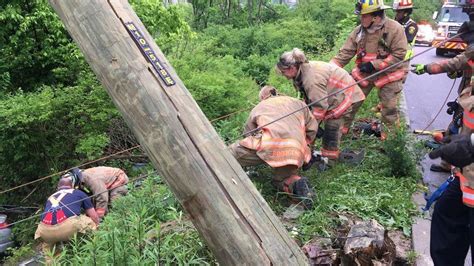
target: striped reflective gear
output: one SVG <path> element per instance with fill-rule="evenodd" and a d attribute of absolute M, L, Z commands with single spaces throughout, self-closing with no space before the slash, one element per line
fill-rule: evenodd
<path fill-rule="evenodd" d="M 322 148 L 321 151 L 321 155 L 330 159 L 335 160 L 339 158 L 340 152 L 339 150 L 329 150 Z"/>
<path fill-rule="evenodd" d="M 294 182 L 295 182 L 301 179 L 301 177 L 297 175 L 293 175 L 287 178 L 283 181 L 283 191 L 287 193 L 292 194 L 293 192 L 293 187 L 292 189 Z"/>
<path fill-rule="evenodd" d="M 460 178 L 460 184 L 463 196 L 462 199 L 464 204 L 469 207 L 474 207 L 474 189 L 473 189 L 467 185 L 469 183 L 468 182 L 466 178 L 462 173 L 459 172 L 455 174 L 455 175 Z"/>
<path fill-rule="evenodd" d="M 474 130 L 474 113 L 466 110 L 464 110 L 463 117 L 463 125 L 471 130 Z"/>
<path fill-rule="evenodd" d="M 258 157 L 273 168 L 277 168 L 292 165 L 300 167 L 311 159 L 311 153 L 308 145 L 314 140 L 317 130 L 317 122 L 303 102 L 297 99 L 286 96 L 271 97 L 261 102 L 251 111 L 245 127 L 246 131 L 265 125 L 257 134 L 242 139 L 239 144 L 248 149 L 255 150 Z M 286 113 L 299 108 L 304 108 L 302 111 L 280 120 L 275 121 L 275 119 L 280 118 L 282 113 Z M 275 122 L 271 124 L 267 123 Z"/>
<path fill-rule="evenodd" d="M 404 69 L 399 69 L 383 76 L 378 77 L 374 82 L 376 87 L 381 88 L 387 84 L 396 81 L 401 80 L 405 77 L 406 73 Z M 351 74 L 354 79 L 359 82 L 359 86 L 365 87 L 369 86 L 370 82 L 369 80 L 360 81 L 371 74 L 362 73 L 358 67 L 357 67 L 352 70 Z M 374 64 L 376 71 L 379 71 L 385 69 L 394 63 L 396 60 L 392 55 L 388 55 L 385 59 L 381 60 L 376 60 L 379 62 Z M 361 53 L 365 55 L 356 58 L 356 64 L 358 65 L 363 62 L 374 62 L 377 58 L 377 54 L 371 53 Z"/>
<path fill-rule="evenodd" d="M 444 42 L 442 45 L 443 40 L 433 40 L 432 45 L 432 46 L 444 49 L 451 49 L 460 50 L 464 50 L 468 47 L 467 43 L 461 42 L 451 42 L 453 41 Z"/>

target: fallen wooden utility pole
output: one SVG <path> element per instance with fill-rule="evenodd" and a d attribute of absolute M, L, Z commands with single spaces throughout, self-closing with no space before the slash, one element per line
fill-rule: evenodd
<path fill-rule="evenodd" d="M 279 220 L 256 189 L 238 163 L 226 149 L 225 145 L 213 128 L 130 6 L 125 0 L 49 0 L 73 38 L 79 46 L 94 71 L 153 163 L 167 183 L 192 220 L 193 224 L 221 264 L 228 265 L 244 264 L 249 265 L 298 265 L 307 264 L 306 258 L 295 242 L 291 239 Z"/>

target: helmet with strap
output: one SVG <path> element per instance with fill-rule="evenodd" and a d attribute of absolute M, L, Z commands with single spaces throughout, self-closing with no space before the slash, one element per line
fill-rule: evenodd
<path fill-rule="evenodd" d="M 356 4 L 356 8 L 354 13 L 358 15 L 370 14 L 371 13 L 387 9 L 390 9 L 391 7 L 384 4 L 383 0 L 358 0 Z"/>
<path fill-rule="evenodd" d="M 72 187 L 75 188 L 79 186 L 81 184 L 82 180 L 82 171 L 78 168 L 74 168 L 72 169 L 62 176 L 62 178 L 66 178 L 70 179 L 72 183 Z"/>

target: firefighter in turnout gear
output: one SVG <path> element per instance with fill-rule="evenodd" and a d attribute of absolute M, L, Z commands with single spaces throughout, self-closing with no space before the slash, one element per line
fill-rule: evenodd
<path fill-rule="evenodd" d="M 409 17 L 412 13 L 413 9 L 413 4 L 412 0 L 395 0 L 393 4 L 393 8 L 396 12 L 395 19 L 398 22 L 404 27 L 407 40 L 408 44 L 408 49 L 406 55 L 404 59 L 408 60 L 412 58 L 414 54 L 414 47 L 418 30 L 418 26 L 416 22 Z M 406 69 L 408 75 L 409 64 L 407 61 Z"/>
<path fill-rule="evenodd" d="M 74 188 L 78 181 L 70 177 L 60 178 L 57 192 L 53 193 L 48 199 L 45 205 L 45 213 L 41 216 L 41 221 L 37 228 L 35 235 L 35 239 L 40 239 L 43 243 L 43 249 L 45 253 L 51 251 L 54 246 L 59 242 L 67 241 L 73 237 L 76 233 L 85 233 L 90 230 L 96 230 L 96 227 L 99 223 L 99 219 L 97 214 L 89 197 L 83 192 Z M 81 210 L 85 211 L 86 215 L 81 215 Z"/>
<path fill-rule="evenodd" d="M 229 148 L 232 154 L 242 166 L 254 166 L 263 164 L 267 164 L 274 169 L 273 184 L 280 190 L 288 193 L 295 199 L 302 202 L 306 208 L 311 208 L 314 195 L 314 191 L 311 187 L 308 179 L 298 175 L 298 170 L 305 162 L 309 162 L 311 155 L 311 151 L 309 145 L 314 141 L 317 131 L 317 122 L 311 114 L 309 110 L 302 101 L 291 97 L 278 95 L 276 89 L 270 86 L 266 86 L 261 89 L 259 97 L 261 102 L 252 109 L 243 132 L 248 132 L 261 126 L 266 125 L 259 131 L 229 146 Z M 275 121 L 283 115 L 281 114 L 289 113 L 303 107 L 303 110 L 283 119 Z M 274 121 L 274 123 L 267 125 L 265 124 Z"/>
<path fill-rule="evenodd" d="M 75 169 L 73 170 L 79 178 L 83 187 L 91 192 L 95 197 L 95 204 L 97 213 L 101 219 L 107 213 L 108 207 L 112 201 L 118 198 L 118 197 L 126 195 L 128 191 L 126 185 L 129 179 L 124 171 L 118 168 L 100 166 L 83 170 Z"/>
<path fill-rule="evenodd" d="M 277 70 L 288 79 L 292 80 L 295 87 L 304 97 L 306 104 L 319 101 L 310 107 L 313 115 L 319 123 L 324 122 L 324 129 L 321 153 L 323 157 L 326 157 L 334 162 L 339 159 L 340 152 L 339 147 L 341 136 L 341 130 L 344 123 L 344 118 L 350 117 L 354 105 L 360 106 L 359 104 L 365 99 L 365 95 L 349 74 L 343 69 L 333 64 L 319 61 L 308 61 L 304 53 L 298 48 L 292 49 L 294 50 L 283 53 L 277 65 Z M 349 86 L 347 90 L 321 101 L 318 100 Z"/>
<path fill-rule="evenodd" d="M 412 72 L 418 75 L 427 73 L 431 75 L 432 74 L 448 73 L 448 76 L 452 78 L 462 77 L 458 90 L 458 96 L 464 89 L 471 87 L 471 77 L 472 75 L 471 66 L 474 62 L 471 58 L 474 58 L 474 46 L 469 45 L 464 52 L 451 59 L 444 60 L 432 63 L 426 65 L 422 64 L 416 64 L 412 65 Z M 448 134 L 457 134 L 457 133 L 462 125 L 462 108 L 459 107 L 458 101 L 450 103 L 455 106 L 453 120 L 449 127 Z M 437 172 L 451 172 L 451 165 L 442 160 L 441 164 L 432 164 L 429 170 Z M 463 31 L 467 31 L 467 22 L 459 31 L 458 33 L 462 33 Z M 467 36 L 463 38 L 468 38 Z"/>
<path fill-rule="evenodd" d="M 435 265 L 464 265 L 465 259 L 470 247 L 474 247 L 474 164 L 467 164 L 458 158 L 461 154 L 452 154 L 453 149 L 449 147 L 443 147 L 438 151 L 434 151 L 430 156 L 444 155 L 447 161 L 460 162 L 465 166 L 461 168 L 453 168 L 453 176 L 452 181 L 439 199 L 435 206 L 431 222 L 430 253 Z M 463 24 L 459 30 L 462 39 L 468 43 L 468 47 L 464 53 L 452 59 L 433 64 L 425 65 L 417 64 L 412 71 L 417 74 L 428 73 L 434 73 L 463 71 L 463 79 L 461 83 L 458 100 L 463 112 L 462 125 L 460 132 L 461 136 L 451 136 L 455 145 L 470 145 L 465 140 L 474 134 L 474 79 L 471 74 L 474 69 L 474 31 L 473 14 L 474 1 L 466 1 L 464 11 L 468 13 L 471 21 Z M 474 260 L 473 252 L 470 260 Z"/>
<path fill-rule="evenodd" d="M 361 25 L 357 26 L 349 36 L 346 42 L 335 57 L 330 62 L 344 68 L 355 56 L 356 58 L 356 66 L 352 71 L 352 76 L 357 82 L 370 75 L 387 68 L 392 65 L 401 61 L 405 58 L 407 51 L 407 41 L 403 27 L 397 22 L 385 16 L 385 9 L 391 8 L 383 4 L 383 0 L 359 0 L 356 5 L 356 14 L 360 14 L 361 21 Z M 382 121 L 386 126 L 391 127 L 399 124 L 398 103 L 399 95 L 402 89 L 402 84 L 403 80 L 406 75 L 406 67 L 402 64 L 380 74 L 375 77 L 368 80 L 362 81 L 358 84 L 367 96 L 373 87 L 377 87 L 380 100 L 382 104 Z M 362 102 L 358 102 L 352 109 L 352 113 L 345 122 L 343 133 L 347 133 L 356 113 Z M 382 139 L 386 138 L 386 133 L 382 132 Z"/>
<path fill-rule="evenodd" d="M 418 25 L 413 19 L 409 18 L 413 11 L 413 4 L 412 0 L 394 0 L 393 4 L 393 8 L 395 12 L 395 20 L 401 24 L 405 28 L 405 33 L 408 43 L 407 52 L 404 60 L 409 60 L 414 56 L 414 47 L 418 30 Z M 402 79 L 404 84 L 408 76 L 409 69 L 410 63 L 407 61 L 405 64 L 405 77 Z M 372 109 L 375 113 L 380 113 L 383 106 L 380 102 L 377 106 Z"/>

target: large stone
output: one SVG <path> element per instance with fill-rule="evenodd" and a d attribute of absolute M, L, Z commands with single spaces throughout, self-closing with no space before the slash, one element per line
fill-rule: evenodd
<path fill-rule="evenodd" d="M 386 236 L 386 229 L 373 219 L 369 221 L 365 221 L 358 223 L 351 228 L 347 236 L 347 240 L 344 246 L 344 255 L 342 259 L 343 264 L 348 265 L 358 264 L 359 265 L 389 265 L 393 263 L 395 256 L 395 246 L 391 239 Z"/>

